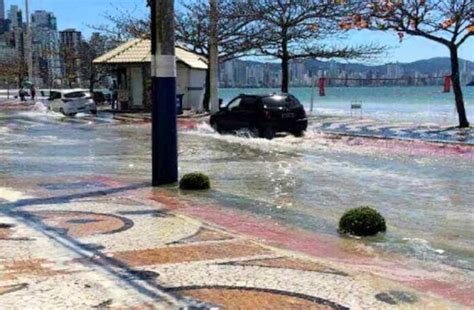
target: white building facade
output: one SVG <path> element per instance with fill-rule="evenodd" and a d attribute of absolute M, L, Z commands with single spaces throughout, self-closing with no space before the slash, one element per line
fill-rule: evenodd
<path fill-rule="evenodd" d="M 151 105 L 151 45 L 149 40 L 137 39 L 126 43 L 101 56 L 94 60 L 94 64 L 100 66 L 105 66 L 117 76 L 118 85 L 119 101 L 130 110 L 138 109 L 149 110 Z M 206 79 L 207 61 L 198 55 L 177 47 L 176 49 L 177 71 L 177 94 L 182 96 L 183 109 L 198 111 L 202 111 Z"/>

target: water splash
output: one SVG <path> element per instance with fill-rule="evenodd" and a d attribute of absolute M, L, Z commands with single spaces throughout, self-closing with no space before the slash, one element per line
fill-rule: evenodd
<path fill-rule="evenodd" d="M 36 102 L 33 106 L 33 108 L 31 108 L 35 111 L 42 112 L 47 112 L 48 108 L 47 107 L 44 103 L 40 102 Z"/>

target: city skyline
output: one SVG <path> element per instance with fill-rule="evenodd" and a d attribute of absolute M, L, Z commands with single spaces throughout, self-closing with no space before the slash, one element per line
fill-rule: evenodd
<path fill-rule="evenodd" d="M 71 4 L 66 1 L 58 0 L 31 0 L 30 5 L 30 11 L 40 10 L 44 10 L 53 12 L 57 18 L 59 30 L 70 28 L 74 28 L 82 32 L 85 37 L 88 37 L 95 31 L 89 26 L 94 25 L 105 24 L 108 22 L 103 14 L 114 14 L 115 7 L 126 10 L 133 14 L 144 16 L 148 12 L 145 4 L 145 0 L 118 0 L 113 2 L 90 0 L 83 0 L 75 6 L 72 11 Z M 351 31 L 349 42 L 355 44 L 366 42 L 377 42 L 386 45 L 390 47 L 385 57 L 381 57 L 373 60 L 373 64 L 381 64 L 393 62 L 398 62 L 407 63 L 419 60 L 437 57 L 449 57 L 449 52 L 447 48 L 436 43 L 421 38 L 407 37 L 400 43 L 396 33 L 378 32 L 363 30 L 361 31 Z M 474 43 L 472 39 L 466 43 L 460 50 L 460 57 L 467 60 L 474 61 Z M 24 1 L 14 0 L 4 0 L 6 10 L 12 5 L 18 5 L 22 10 Z"/>
<path fill-rule="evenodd" d="M 54 10 L 33 8 L 30 12 L 31 40 L 33 63 L 33 82 L 40 85 L 50 85 L 59 79 L 68 79 L 71 86 L 71 78 L 76 83 L 81 84 L 81 62 L 80 58 L 83 40 L 83 33 L 74 27 L 65 28 L 61 26 L 61 18 L 58 18 Z M 427 66 L 421 70 L 413 70 L 403 62 L 390 58 L 384 63 L 377 61 L 363 63 L 313 60 L 293 61 L 290 68 L 290 82 L 292 86 L 310 86 L 319 77 L 329 77 L 336 80 L 330 81 L 329 85 L 355 86 L 359 85 L 390 85 L 394 83 L 354 82 L 360 80 L 404 78 L 406 85 L 432 85 L 439 82 L 435 80 L 425 80 L 435 77 L 441 77 L 450 75 L 449 61 L 445 61 L 443 66 Z M 224 63 L 220 67 L 220 87 L 278 87 L 282 79 L 280 66 L 269 58 L 261 57 L 243 57 L 245 58 Z M 26 15 L 19 5 L 3 6 L 4 0 L 0 0 L 0 15 L 7 13 L 7 22 L 2 23 L 8 30 L 0 29 L 0 57 L 7 58 L 14 54 L 25 55 L 26 51 L 24 35 Z M 474 67 L 473 63 L 461 62 L 461 78 L 463 83 L 468 83 L 474 80 Z"/>
<path fill-rule="evenodd" d="M 84 41 L 81 32 L 71 29 L 58 29 L 58 20 L 54 12 L 46 9 L 39 10 L 35 9 L 29 11 L 29 29 L 28 31 L 26 9 L 16 5 L 4 6 L 4 0 L 0 0 L 0 16 L 7 16 L 0 21 L 0 60 L 7 63 L 18 73 L 18 82 L 22 77 L 22 59 L 28 61 L 28 55 L 31 55 L 31 72 L 27 72 L 29 81 L 38 86 L 45 86 L 60 85 L 65 83 L 81 85 L 82 69 L 81 61 Z"/>
<path fill-rule="evenodd" d="M 325 62 L 314 60 L 295 61 L 290 64 L 290 85 L 294 87 L 304 87 L 316 84 L 318 79 L 323 77 L 333 79 L 328 81 L 328 86 L 415 86 L 442 85 L 445 77 L 450 75 L 450 58 L 434 58 L 427 60 L 423 60 L 406 64 L 397 62 L 375 66 L 370 66 L 362 64 L 347 64 L 334 61 Z M 281 72 L 279 64 L 239 60 L 231 60 L 219 66 L 219 74 L 220 86 L 224 88 L 242 88 L 251 87 L 278 88 L 281 82 Z M 469 61 L 461 60 L 461 80 L 464 85 L 474 81 L 474 63 Z"/>

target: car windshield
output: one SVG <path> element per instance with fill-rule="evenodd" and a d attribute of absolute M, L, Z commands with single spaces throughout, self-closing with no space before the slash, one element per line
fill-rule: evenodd
<path fill-rule="evenodd" d="M 70 99 L 77 98 L 81 98 L 86 97 L 86 96 L 85 92 L 79 91 L 77 92 L 73 92 L 65 94 L 64 97 Z"/>
<path fill-rule="evenodd" d="M 242 99 L 243 98 L 239 97 L 235 99 L 229 103 L 227 107 L 229 109 L 227 110 L 233 111 L 231 110 L 238 109 L 240 106 L 240 102 L 241 104 Z"/>
<path fill-rule="evenodd" d="M 61 96 L 60 92 L 58 92 L 52 91 L 50 94 L 49 98 L 50 100 L 59 99 L 61 98 Z"/>

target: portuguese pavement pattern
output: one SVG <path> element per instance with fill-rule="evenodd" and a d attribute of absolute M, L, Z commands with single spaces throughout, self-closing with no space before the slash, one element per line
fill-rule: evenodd
<path fill-rule="evenodd" d="M 433 142 L 474 144 L 474 137 L 472 133 L 472 129 L 461 129 L 450 126 L 442 126 L 435 124 L 423 124 L 415 125 L 412 123 L 395 123 L 367 118 L 351 117 L 315 117 L 311 123 L 312 129 L 318 130 L 324 133 L 339 134 L 353 136 L 394 139 L 432 141 Z"/>
<path fill-rule="evenodd" d="M 156 200 L 142 196 L 144 185 L 128 186 L 101 178 L 94 180 L 82 180 L 69 183 L 58 182 L 53 179 L 47 184 L 31 182 L 23 186 L 29 189 L 22 193 L 0 185 L 0 249 L 0 309 L 161 309 L 175 308 L 204 309 L 319 309 L 462 308 L 459 304 L 405 286 L 395 282 L 351 270 L 342 264 L 332 263 L 294 251 L 285 250 L 179 211 L 172 203 L 166 204 L 167 198 L 158 193 Z"/>

